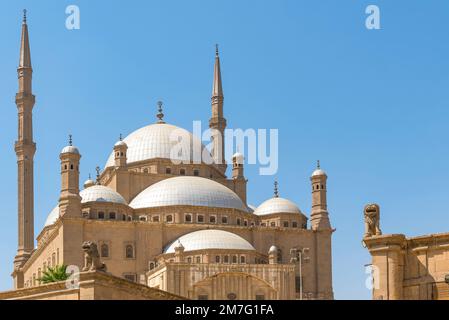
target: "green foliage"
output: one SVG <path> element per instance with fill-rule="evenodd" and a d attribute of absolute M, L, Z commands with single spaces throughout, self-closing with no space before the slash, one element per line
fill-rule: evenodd
<path fill-rule="evenodd" d="M 70 275 L 66 273 L 67 266 L 65 265 L 58 265 L 53 268 L 49 267 L 43 273 L 42 277 L 38 279 L 37 280 L 42 283 L 46 284 L 51 283 L 62 281 L 64 281 L 68 279 Z"/>

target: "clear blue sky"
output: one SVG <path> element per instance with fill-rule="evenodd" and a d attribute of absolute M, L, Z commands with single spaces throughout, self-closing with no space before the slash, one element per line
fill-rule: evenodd
<path fill-rule="evenodd" d="M 40 1 L 0 1 L 0 150 L 2 221 L 0 228 L 0 291 L 12 287 L 10 274 L 17 241 L 16 192 L 16 161 L 13 146 L 17 133 L 15 94 L 17 90 L 17 68 L 22 8 L 28 8 L 34 78 L 34 91 L 37 97 L 34 113 L 34 128 L 37 151 L 35 159 L 35 231 L 40 232 L 47 215 L 56 204 L 60 185 L 58 155 L 70 132 L 82 153 L 82 182 L 97 165 L 103 166 L 119 133 L 127 134 L 155 120 L 156 101 L 162 99 L 165 103 L 166 120 L 192 131 L 192 119 L 207 122 L 210 116 L 210 100 L 215 42 L 220 44 L 225 97 L 225 115 L 231 128 L 278 128 L 280 140 L 280 166 L 278 174 L 281 196 L 292 199 L 309 215 L 311 203 L 309 177 L 318 158 L 329 175 L 328 198 L 331 221 L 336 230 L 333 240 L 333 272 L 336 299 L 369 299 L 371 294 L 365 287 L 364 264 L 369 263 L 370 257 L 360 244 L 363 233 L 362 208 L 368 201 L 381 204 L 381 227 L 385 233 L 402 233 L 413 235 L 448 231 L 449 127 L 449 43 L 448 36 L 449 2 L 442 1 L 315 1 L 281 0 L 275 1 L 126 1 Z M 257 175 L 257 165 L 247 167 L 249 202 L 257 205 L 272 195 L 273 177 Z M 81 11 L 81 30 L 69 31 L 65 28 L 65 7 L 71 4 L 77 4 Z M 365 25 L 365 7 L 370 4 L 379 5 L 381 12 L 381 30 L 366 30 Z"/>

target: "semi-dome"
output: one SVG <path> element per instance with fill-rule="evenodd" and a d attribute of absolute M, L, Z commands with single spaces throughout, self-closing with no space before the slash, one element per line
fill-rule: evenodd
<path fill-rule="evenodd" d="M 163 253 L 174 253 L 178 242 L 182 243 L 185 252 L 197 250 L 214 249 L 244 250 L 256 250 L 248 241 L 233 233 L 221 230 L 201 230 L 186 234 L 177 239 L 167 246 Z"/>
<path fill-rule="evenodd" d="M 268 200 L 262 203 L 253 213 L 260 216 L 278 213 L 287 213 L 302 214 L 302 213 L 297 205 L 291 201 L 283 198 L 277 197 Z"/>
<path fill-rule="evenodd" d="M 187 162 L 200 161 L 202 160 L 207 163 L 213 163 L 212 157 L 200 140 L 185 129 L 170 124 L 162 123 L 156 123 L 139 129 L 127 136 L 123 141 L 128 146 L 127 155 L 127 162 L 130 163 L 157 158 L 161 158 Z M 109 156 L 106 167 L 114 166 L 114 151 Z M 193 156 L 197 150 L 201 150 L 201 154 Z"/>
<path fill-rule="evenodd" d="M 82 197 L 81 203 L 96 202 L 105 202 L 121 204 L 127 205 L 126 201 L 120 194 L 108 187 L 100 185 L 95 185 L 81 191 L 80 193 L 81 199 Z M 59 217 L 59 206 L 56 206 L 50 213 L 46 219 L 45 226 L 53 225 Z"/>
<path fill-rule="evenodd" d="M 131 201 L 130 206 L 135 209 L 146 208 L 181 205 L 226 208 L 236 209 L 248 212 L 248 209 L 237 194 L 225 186 L 212 180 L 200 177 L 192 176 L 180 176 L 163 180 L 150 186 L 139 194 Z"/>

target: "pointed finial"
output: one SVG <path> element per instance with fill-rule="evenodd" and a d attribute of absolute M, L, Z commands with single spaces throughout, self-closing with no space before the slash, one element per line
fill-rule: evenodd
<path fill-rule="evenodd" d="M 157 116 L 158 120 L 158 123 L 166 123 L 163 120 L 164 115 L 162 111 L 163 111 L 162 106 L 163 108 L 163 103 L 162 101 L 158 101 L 157 106 L 158 104 L 158 112 Z"/>
<path fill-rule="evenodd" d="M 121 132 L 119 136 L 119 141 L 122 141 L 123 140 Z"/>
<path fill-rule="evenodd" d="M 96 184 L 99 185 L 100 185 L 100 168 L 98 165 L 95 170 L 96 170 Z"/>
<path fill-rule="evenodd" d="M 317 160 L 317 169 L 320 169 L 320 160 Z"/>
<path fill-rule="evenodd" d="M 25 8 L 23 11 L 23 23 L 25 23 L 26 25 L 27 21 L 27 11 Z"/>
<path fill-rule="evenodd" d="M 216 57 L 220 56 L 219 55 L 219 49 L 218 44 L 214 45 L 216 46 Z"/>
<path fill-rule="evenodd" d="M 278 185 L 278 181 L 276 179 L 274 182 L 274 197 L 277 198 L 279 197 Z"/>
<path fill-rule="evenodd" d="M 91 173 L 88 174 L 88 179 L 91 180 Z"/>
<path fill-rule="evenodd" d="M 73 144 L 72 136 L 73 135 L 69 134 L 69 146 L 72 146 Z"/>

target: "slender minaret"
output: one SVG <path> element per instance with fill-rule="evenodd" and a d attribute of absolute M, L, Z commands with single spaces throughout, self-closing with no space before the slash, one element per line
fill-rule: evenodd
<path fill-rule="evenodd" d="M 224 131 L 226 127 L 226 120 L 223 116 L 223 105 L 224 99 L 222 85 L 220 65 L 220 61 L 218 49 L 218 45 L 216 45 L 216 53 L 214 70 L 214 74 L 212 95 L 212 99 L 211 103 L 212 107 L 212 116 L 209 122 L 210 129 L 214 129 L 211 136 L 212 143 L 213 147 L 212 154 L 214 160 L 220 170 L 224 174 L 227 168 L 224 157 L 224 152 L 225 148 L 224 143 Z"/>
<path fill-rule="evenodd" d="M 26 10 L 24 10 L 21 38 L 21 42 L 19 66 L 17 70 L 18 74 L 19 89 L 15 99 L 18 111 L 18 139 L 15 143 L 15 150 L 17 158 L 18 174 L 18 250 L 14 262 L 15 273 L 13 273 L 16 288 L 23 288 L 23 276 L 20 270 L 31 254 L 34 248 L 34 189 L 33 176 L 34 156 L 36 149 L 36 145 L 33 141 L 32 112 L 35 101 L 35 97 L 32 93 L 32 72 L 31 57 L 26 16 Z"/>

